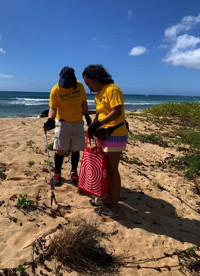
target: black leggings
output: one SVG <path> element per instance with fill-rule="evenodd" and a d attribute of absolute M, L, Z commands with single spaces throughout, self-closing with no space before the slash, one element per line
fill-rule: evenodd
<path fill-rule="evenodd" d="M 58 155 L 56 152 L 54 156 L 55 167 L 55 171 L 56 173 L 60 173 L 61 172 L 64 156 L 65 155 Z M 71 170 L 75 170 L 76 172 L 78 165 L 78 164 L 80 157 L 80 153 L 79 151 L 77 152 L 72 152 L 71 155 Z"/>

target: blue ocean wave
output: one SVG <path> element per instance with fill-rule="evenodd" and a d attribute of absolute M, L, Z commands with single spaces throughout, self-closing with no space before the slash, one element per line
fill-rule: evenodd
<path fill-rule="evenodd" d="M 8 92 L 0 91 L 0 117 L 37 117 L 43 111 L 49 108 L 48 104 L 49 100 L 49 93 L 45 92 L 13 92 L 15 91 Z M 124 100 L 125 110 L 128 111 L 138 110 L 142 110 L 146 108 L 164 103 L 192 102 L 200 102 L 200 97 L 186 96 L 180 96 L 158 95 L 138 95 L 124 94 Z M 88 104 L 89 110 L 95 110 L 94 94 L 88 94 Z"/>

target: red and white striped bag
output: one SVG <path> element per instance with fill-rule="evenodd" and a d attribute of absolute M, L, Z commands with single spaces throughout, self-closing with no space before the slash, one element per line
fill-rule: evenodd
<path fill-rule="evenodd" d="M 107 194 L 107 173 L 106 166 L 105 153 L 97 146 L 96 139 L 95 139 L 93 143 L 94 145 L 92 148 L 92 142 L 90 138 L 89 140 L 87 133 L 86 134 L 86 148 L 83 152 L 80 169 L 79 178 L 78 188 L 83 192 L 97 196 L 102 196 Z"/>

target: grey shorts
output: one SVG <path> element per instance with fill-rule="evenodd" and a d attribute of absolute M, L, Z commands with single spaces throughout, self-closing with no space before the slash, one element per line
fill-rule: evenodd
<path fill-rule="evenodd" d="M 53 149 L 55 150 L 74 151 L 79 151 L 84 150 L 85 146 L 84 122 L 83 120 L 73 123 L 64 121 L 60 121 L 56 120 L 56 125 L 55 129 L 54 142 Z"/>

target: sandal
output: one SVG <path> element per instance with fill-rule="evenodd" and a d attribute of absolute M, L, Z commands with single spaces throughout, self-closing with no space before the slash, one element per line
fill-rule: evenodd
<path fill-rule="evenodd" d="M 115 213 L 111 210 L 107 208 L 103 210 L 103 211 L 99 214 L 104 217 L 104 216 L 109 217 L 115 216 L 114 215 Z"/>
<path fill-rule="evenodd" d="M 97 197 L 95 198 L 94 198 L 89 201 L 91 205 L 95 207 L 104 206 L 110 206 L 110 204 L 108 203 L 104 203 L 101 197 Z"/>
<path fill-rule="evenodd" d="M 103 206 L 104 205 L 102 199 L 99 197 L 95 197 L 97 198 L 94 198 L 89 201 L 91 205 L 96 207 Z"/>

